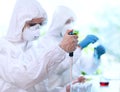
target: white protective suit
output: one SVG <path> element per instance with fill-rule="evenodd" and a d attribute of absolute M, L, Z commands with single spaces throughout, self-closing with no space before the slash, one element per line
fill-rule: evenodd
<path fill-rule="evenodd" d="M 62 30 L 64 26 L 66 21 L 70 18 L 73 17 L 75 19 L 76 17 L 73 11 L 68 8 L 63 6 L 59 6 L 54 13 L 53 16 L 52 22 L 49 28 L 47 33 L 42 37 L 39 39 L 39 43 L 40 43 L 38 47 L 43 49 L 42 50 L 44 53 L 44 51 L 49 49 L 57 45 L 58 45 L 62 38 L 61 33 Z M 48 74 L 48 81 L 47 79 L 44 83 L 46 84 L 40 83 L 41 84 L 37 85 L 37 89 L 40 90 L 37 92 L 55 92 L 53 91 L 49 91 L 55 89 L 57 87 L 65 87 L 66 84 L 70 82 L 69 77 L 70 73 L 69 72 L 69 58 L 70 60 L 68 53 L 66 53 L 66 57 L 62 63 L 57 67 L 56 71 L 54 71 L 54 75 L 50 76 Z M 98 68 L 99 63 L 96 64 L 95 62 L 98 61 L 92 56 L 94 55 L 89 56 L 85 56 L 81 54 L 81 49 L 79 48 L 77 48 L 74 53 L 74 57 L 73 57 L 75 65 L 74 63 L 73 68 L 74 66 L 73 71 L 73 77 L 75 78 L 81 75 L 80 71 L 85 71 L 87 73 L 91 73 L 96 70 L 97 66 Z M 39 88 L 39 86 L 43 87 L 43 86 L 47 85 L 48 87 L 48 91 L 41 91 Z M 57 92 L 59 91 L 54 91 Z"/>
<path fill-rule="evenodd" d="M 62 60 L 65 58 L 66 54 L 59 46 L 55 46 L 54 49 L 49 50 L 49 52 L 45 52 L 41 55 L 38 53 L 32 45 L 32 42 L 26 43 L 21 41 L 22 39 L 22 30 L 24 26 L 26 21 L 31 20 L 34 18 L 40 18 L 42 17 L 46 19 L 47 17 L 46 13 L 39 3 L 35 0 L 18 0 L 16 3 L 13 13 L 10 23 L 7 35 L 6 37 L 0 40 L 0 92 L 36 92 L 35 89 L 34 85 L 41 81 L 45 79 L 48 74 L 47 73 L 51 74 Z"/>

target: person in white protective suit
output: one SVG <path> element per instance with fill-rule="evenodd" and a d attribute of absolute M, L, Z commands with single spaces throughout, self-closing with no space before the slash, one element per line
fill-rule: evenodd
<path fill-rule="evenodd" d="M 47 19 L 47 15 L 46 13 L 39 3 L 35 0 L 17 0 L 12 16 L 8 30 L 7 35 L 4 37 L 0 39 L 0 92 L 36 92 L 35 87 L 33 86 L 47 78 L 48 73 L 49 75 L 53 73 L 58 65 L 61 63 L 66 56 L 66 52 L 68 53 L 75 50 L 77 45 L 77 38 L 79 38 L 75 35 L 69 35 L 69 33 L 72 30 L 68 30 L 63 38 L 60 43 L 49 50 L 41 54 L 40 55 L 38 51 L 32 44 L 32 42 L 37 39 L 38 39 L 39 35 L 40 29 L 44 24 Z M 47 45 L 49 44 L 48 42 Z"/>
<path fill-rule="evenodd" d="M 44 36 L 39 39 L 39 43 L 41 43 L 37 46 L 40 48 L 42 48 L 42 51 L 40 52 L 43 52 L 59 44 L 59 43 L 62 39 L 65 34 L 66 30 L 69 29 L 73 29 L 72 23 L 75 21 L 76 17 L 75 13 L 70 9 L 68 7 L 62 6 L 58 6 L 58 7 L 55 11 L 53 15 L 53 16 L 50 27 L 49 27 L 47 32 Z M 82 49 L 83 49 L 89 45 L 91 43 L 95 43 L 98 39 L 99 38 L 94 35 L 87 35 L 82 41 L 78 43 L 78 47 L 74 52 L 73 61 L 74 59 L 73 72 L 73 77 L 76 78 L 80 76 L 80 71 L 83 71 L 87 73 L 87 74 L 92 73 L 96 70 L 100 62 L 100 56 L 105 53 L 105 49 L 102 45 L 96 46 L 94 50 L 94 54 L 89 56 L 85 56 L 81 53 Z M 54 90 L 57 87 L 63 87 L 68 83 L 70 82 L 69 71 L 69 63 L 70 65 L 69 59 L 69 55 L 70 54 L 66 53 L 66 56 L 63 61 L 66 61 L 61 63 L 57 68 L 53 75 L 51 76 L 48 75 L 48 82 L 45 81 L 44 85 L 45 84 L 47 84 L 48 88 L 47 87 L 48 91 L 46 92 L 53 92 L 50 90 Z M 39 91 L 37 92 L 43 92 L 41 91 L 40 91 L 39 86 L 43 86 L 43 83 L 40 83 L 37 87 Z M 47 44 L 48 43 L 50 44 Z M 96 63 L 97 62 L 99 63 Z"/>

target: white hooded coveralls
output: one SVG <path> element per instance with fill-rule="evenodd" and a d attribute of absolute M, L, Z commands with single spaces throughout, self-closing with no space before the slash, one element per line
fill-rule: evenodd
<path fill-rule="evenodd" d="M 26 21 L 29 21 L 33 19 L 34 18 L 40 18 L 42 17 L 46 19 L 47 17 L 46 13 L 39 3 L 35 0 L 18 0 L 16 3 L 13 13 L 10 23 L 7 35 L 6 36 L 6 37 L 0 40 L 0 92 L 36 92 L 35 89 L 34 85 L 40 82 L 46 78 L 48 72 L 50 75 L 55 69 L 58 65 L 65 57 L 66 56 L 65 51 L 64 51 L 58 46 L 56 46 L 52 49 L 47 52 L 45 52 L 40 55 L 38 51 L 32 46 L 32 42 L 28 42 L 28 45 L 27 43 L 22 41 L 22 30 L 24 26 Z"/>
<path fill-rule="evenodd" d="M 76 17 L 73 11 L 67 7 L 63 6 L 59 6 L 55 11 L 53 15 L 52 21 L 50 26 L 47 32 L 44 36 L 39 39 L 39 43 L 40 43 L 38 47 L 39 48 L 43 48 L 41 49 L 42 51 L 40 52 L 43 52 L 50 49 L 55 46 L 58 45 L 62 38 L 61 33 L 63 29 L 64 25 L 65 27 L 65 23 L 70 17 L 71 19 L 71 17 L 75 19 Z M 44 91 L 47 92 L 58 92 L 58 90 L 56 91 L 52 91 L 57 89 L 55 88 L 58 87 L 65 87 L 66 84 L 70 82 L 69 75 L 70 75 L 69 70 L 69 63 L 70 65 L 69 61 L 70 57 L 69 59 L 69 55 L 70 54 L 66 53 L 66 56 L 61 64 L 57 67 L 56 71 L 54 71 L 54 75 L 50 76 L 48 74 L 48 80 L 47 80 L 44 82 L 47 86 L 48 84 L 48 91 Z M 79 48 L 77 48 L 74 53 L 74 55 L 73 59 L 75 64 L 73 66 L 73 77 L 75 78 L 81 75 L 80 71 L 84 71 L 89 74 L 89 73 L 93 73 L 97 68 L 99 64 L 100 63 L 95 64 L 96 60 L 93 56 L 94 55 L 90 55 L 86 56 L 81 53 L 81 49 Z M 40 90 L 37 92 L 43 92 L 39 89 L 39 85 L 40 87 L 44 86 L 46 86 L 42 84 L 44 83 L 39 83 L 41 84 L 37 85 L 37 89 Z M 50 44 L 47 44 L 48 43 Z"/>

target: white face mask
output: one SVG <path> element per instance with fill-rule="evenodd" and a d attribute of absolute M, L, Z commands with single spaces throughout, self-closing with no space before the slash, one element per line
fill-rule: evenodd
<path fill-rule="evenodd" d="M 29 28 L 25 28 L 25 30 L 23 32 L 23 40 L 28 41 L 32 41 L 38 39 L 40 35 L 40 25 L 38 24 Z"/>
<path fill-rule="evenodd" d="M 71 24 L 66 24 L 63 29 L 61 33 L 62 35 L 63 36 L 64 36 L 67 30 L 72 30 L 73 28 L 73 23 L 69 23 Z"/>

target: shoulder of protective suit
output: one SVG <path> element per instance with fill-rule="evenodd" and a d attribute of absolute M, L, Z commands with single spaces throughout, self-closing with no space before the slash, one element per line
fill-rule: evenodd
<path fill-rule="evenodd" d="M 0 45 L 1 43 L 0 48 L 0 54 L 4 54 L 10 52 L 11 50 L 15 50 L 14 45 L 10 43 L 10 42 L 5 39 L 0 39 Z"/>

